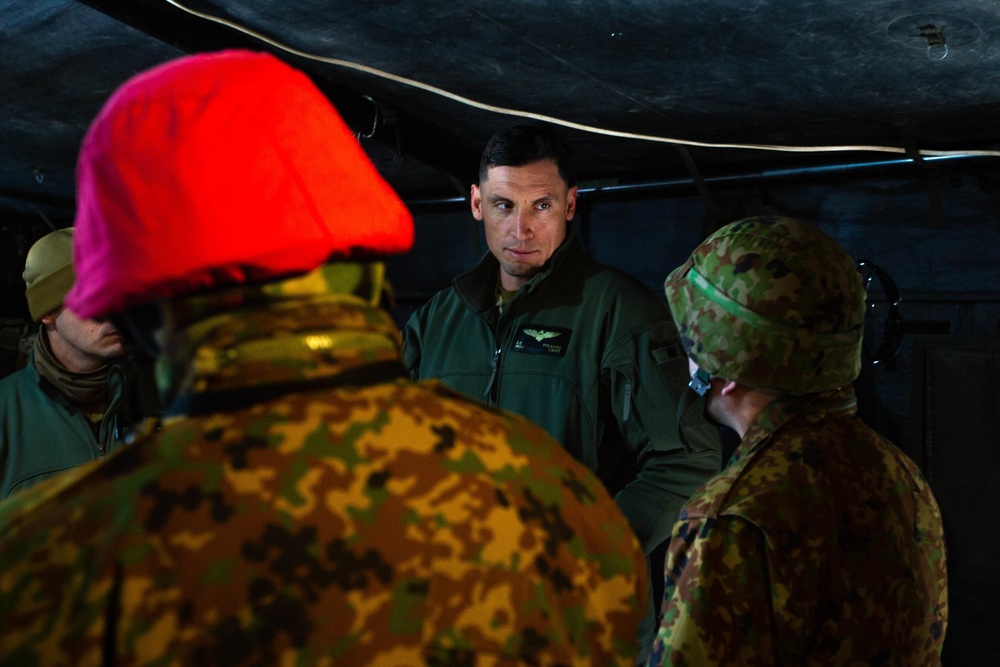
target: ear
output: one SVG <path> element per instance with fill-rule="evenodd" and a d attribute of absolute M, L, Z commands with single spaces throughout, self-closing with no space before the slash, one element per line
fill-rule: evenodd
<path fill-rule="evenodd" d="M 483 220 L 481 194 L 481 190 L 477 184 L 471 184 L 470 203 L 472 214 L 475 219 L 480 221 Z"/>
<path fill-rule="evenodd" d="M 725 396 L 729 395 L 736 391 L 740 386 L 739 384 L 733 381 L 729 380 L 721 380 L 722 385 L 720 389 L 720 395 Z"/>
<path fill-rule="evenodd" d="M 42 316 L 39 320 L 39 322 L 47 327 L 54 327 L 56 320 L 64 307 L 60 306 L 54 310 Z"/>
<path fill-rule="evenodd" d="M 567 193 L 567 205 L 566 220 L 569 221 L 573 219 L 576 210 L 578 189 L 577 186 L 572 186 Z"/>

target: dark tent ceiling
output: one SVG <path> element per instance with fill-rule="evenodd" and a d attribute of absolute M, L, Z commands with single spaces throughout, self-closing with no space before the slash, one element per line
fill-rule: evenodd
<path fill-rule="evenodd" d="M 505 0 L 501 2 L 459 2 L 435 0 L 357 1 L 52 0 L 2 1 L 0 40 L 0 209 L 25 212 L 72 211 L 74 159 L 85 129 L 109 94 L 132 74 L 185 53 L 235 47 L 269 50 L 308 72 L 341 111 L 385 176 L 410 201 L 460 196 L 473 176 L 479 151 L 492 131 L 518 121 L 515 112 L 553 119 L 568 126 L 581 180 L 594 186 L 761 173 L 834 165 L 904 161 L 917 150 L 971 155 L 1000 149 L 1000 4 L 993 0 L 770 0 Z M 897 152 L 849 149 L 856 146 L 884 146 Z M 806 150 L 760 150 L 758 144 Z"/>

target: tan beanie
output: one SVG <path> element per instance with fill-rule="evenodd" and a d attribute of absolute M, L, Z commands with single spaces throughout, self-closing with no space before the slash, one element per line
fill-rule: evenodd
<path fill-rule="evenodd" d="M 73 232 L 72 228 L 65 228 L 50 233 L 35 242 L 28 252 L 23 276 L 26 286 L 25 294 L 31 316 L 35 322 L 62 305 L 65 296 L 74 283 L 74 273 L 72 261 L 72 252 Z"/>

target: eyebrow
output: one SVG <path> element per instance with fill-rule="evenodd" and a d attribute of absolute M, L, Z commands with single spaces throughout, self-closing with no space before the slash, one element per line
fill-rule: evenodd
<path fill-rule="evenodd" d="M 495 203 L 503 200 L 510 201 L 514 198 L 500 194 L 492 194 L 486 200 L 491 203 Z M 543 201 L 548 201 L 556 199 L 556 196 L 551 193 L 547 193 L 535 199 L 530 203 L 534 204 Z"/>

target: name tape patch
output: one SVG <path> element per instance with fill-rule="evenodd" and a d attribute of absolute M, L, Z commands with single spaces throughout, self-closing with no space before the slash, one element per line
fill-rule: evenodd
<path fill-rule="evenodd" d="M 569 329 L 557 327 L 529 325 L 520 328 L 512 349 L 517 352 L 549 355 L 563 357 L 566 352 L 571 333 Z"/>

